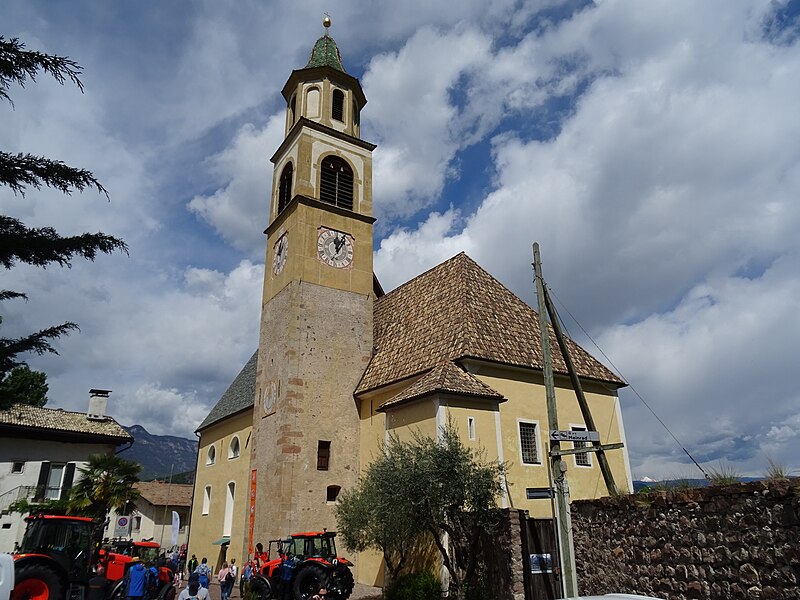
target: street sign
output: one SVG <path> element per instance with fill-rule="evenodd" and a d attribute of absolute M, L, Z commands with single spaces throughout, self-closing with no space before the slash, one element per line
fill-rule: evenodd
<path fill-rule="evenodd" d="M 594 431 L 555 430 L 554 430 L 550 430 L 550 438 L 552 441 L 569 442 L 600 442 L 599 432 Z"/>
<path fill-rule="evenodd" d="M 131 527 L 131 520 L 130 516 L 118 516 L 115 522 L 114 531 L 114 537 L 127 537 L 130 535 Z"/>

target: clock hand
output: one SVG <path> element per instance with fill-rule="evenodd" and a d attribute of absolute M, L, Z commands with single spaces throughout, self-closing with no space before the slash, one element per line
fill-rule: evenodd
<path fill-rule="evenodd" d="M 334 241 L 335 251 L 336 254 L 338 254 L 345 243 L 345 238 L 343 234 L 341 238 L 337 235 L 337 236 Z"/>

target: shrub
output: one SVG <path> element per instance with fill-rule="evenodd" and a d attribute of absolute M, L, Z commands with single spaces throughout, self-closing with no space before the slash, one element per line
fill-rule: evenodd
<path fill-rule="evenodd" d="M 422 572 L 405 575 L 400 577 L 388 585 L 385 594 L 385 600 L 429 600 L 441 597 L 441 583 L 439 578 L 429 572 Z"/>
<path fill-rule="evenodd" d="M 734 484 L 740 482 L 740 474 L 735 467 L 729 464 L 720 463 L 718 467 L 708 469 L 710 485 L 715 486 L 721 486 Z"/>

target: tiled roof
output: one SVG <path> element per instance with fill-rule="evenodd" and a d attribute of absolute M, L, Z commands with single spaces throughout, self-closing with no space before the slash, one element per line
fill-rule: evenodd
<path fill-rule="evenodd" d="M 257 351 L 256 351 L 227 389 L 197 429 L 199 431 L 227 417 L 244 409 L 252 407 L 255 399 L 256 381 Z"/>
<path fill-rule="evenodd" d="M 176 506 L 191 507 L 193 484 L 171 484 L 159 481 L 152 481 L 150 482 L 138 482 L 134 484 L 134 488 L 140 493 L 141 497 L 154 506 Z"/>
<path fill-rule="evenodd" d="M 331 37 L 326 34 L 318 39 L 313 48 L 308 62 L 305 68 L 328 66 L 340 71 L 346 73 L 342 63 L 341 56 L 335 41 Z"/>
<path fill-rule="evenodd" d="M 473 358 L 539 370 L 543 368 L 537 312 L 500 283 L 465 254 L 460 254 L 424 273 L 375 301 L 374 316 L 374 343 L 376 351 L 357 389 L 358 394 L 425 372 L 442 361 L 452 361 L 464 358 Z M 621 380 L 574 342 L 568 339 L 571 357 L 580 376 L 611 383 L 618 387 L 624 384 Z M 554 372 L 566 374 L 566 367 L 557 345 L 553 342 L 552 351 Z"/>
<path fill-rule="evenodd" d="M 130 442 L 134 439 L 113 419 L 109 417 L 105 420 L 90 420 L 86 413 L 66 411 L 62 409 L 41 408 L 22 404 L 15 404 L 10 408 L 0 412 L 0 427 L 7 426 L 18 428 L 27 428 L 79 434 L 110 438 L 117 438 L 119 444 Z"/>
<path fill-rule="evenodd" d="M 479 380 L 471 374 L 465 371 L 451 361 L 446 360 L 441 362 L 413 384 L 394 397 L 380 405 L 378 411 L 437 392 L 448 392 L 460 395 L 494 399 L 498 401 L 503 400 L 503 396 L 490 387 Z"/>

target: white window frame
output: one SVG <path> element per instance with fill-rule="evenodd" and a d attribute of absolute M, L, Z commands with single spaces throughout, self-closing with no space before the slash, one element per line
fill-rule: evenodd
<path fill-rule="evenodd" d="M 476 440 L 475 421 L 475 417 L 471 416 L 468 416 L 468 438 L 472 441 Z"/>
<path fill-rule="evenodd" d="M 216 460 L 216 449 L 213 444 L 208 447 L 207 451 L 206 462 L 206 466 L 210 466 L 215 464 Z"/>
<path fill-rule="evenodd" d="M 580 464 L 578 461 L 578 454 L 574 454 L 573 457 L 574 466 L 578 468 L 592 468 L 593 464 L 591 452 L 579 453 L 586 458 L 587 464 Z M 570 424 L 570 431 L 588 431 L 588 428 L 582 424 Z M 572 445 L 573 449 L 578 447 L 577 444 L 582 443 L 584 448 L 592 445 L 588 442 L 573 442 Z"/>
<path fill-rule="evenodd" d="M 520 463 L 523 467 L 542 467 L 544 463 L 542 460 L 541 435 L 541 429 L 539 420 L 518 418 L 516 420 L 516 429 L 518 444 L 517 443 L 518 448 Z M 523 461 L 522 443 L 520 427 L 520 423 L 531 424 L 535 426 L 535 438 L 537 457 L 537 462 L 533 463 L 527 463 Z"/>
<path fill-rule="evenodd" d="M 228 448 L 228 460 L 234 460 L 240 458 L 241 454 L 241 443 L 238 436 L 234 435 L 231 439 Z M 236 451 L 234 454 L 234 450 L 233 446 L 235 441 L 236 443 Z"/>
<path fill-rule="evenodd" d="M 211 485 L 207 485 L 204 487 L 203 498 L 202 511 L 202 515 L 206 516 L 209 514 L 211 501 L 212 487 Z"/>

